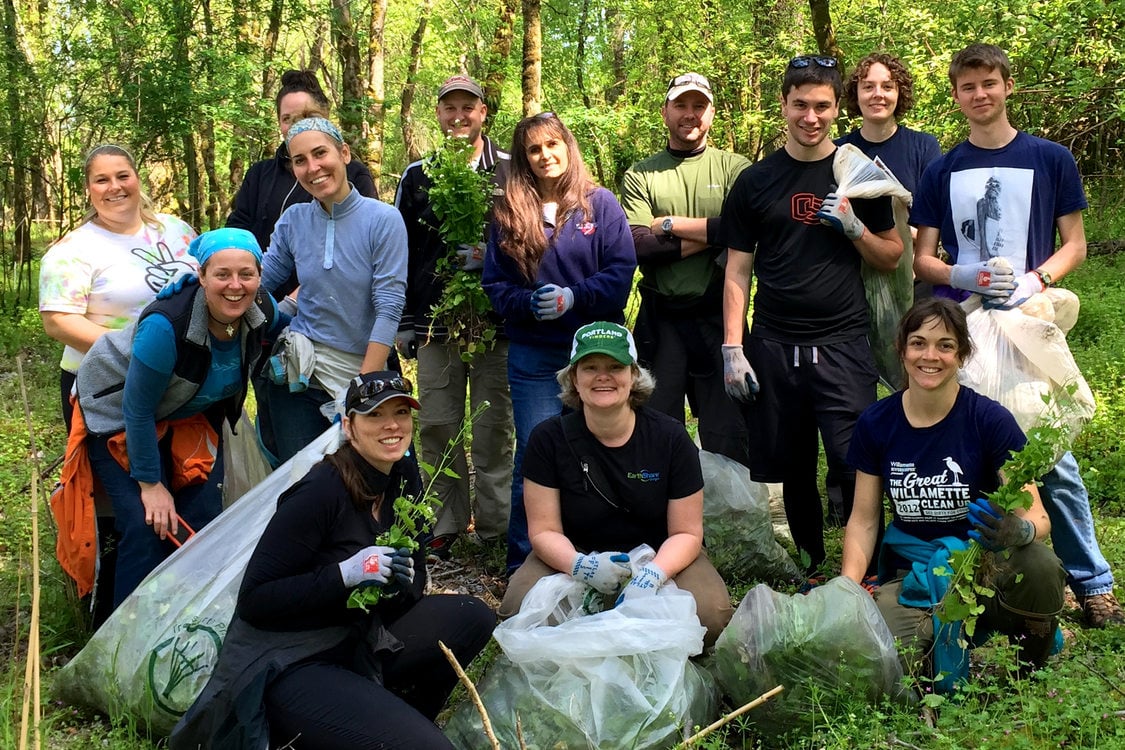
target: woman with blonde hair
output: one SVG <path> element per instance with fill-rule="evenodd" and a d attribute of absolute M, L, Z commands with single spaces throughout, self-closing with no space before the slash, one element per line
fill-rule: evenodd
<path fill-rule="evenodd" d="M 571 339 L 580 326 L 600 319 L 620 324 L 637 263 L 630 229 L 622 208 L 611 192 L 596 186 L 587 174 L 575 137 L 554 113 L 547 112 L 522 120 L 515 129 L 511 151 L 511 167 L 503 198 L 495 206 L 493 229 L 486 255 L 482 283 L 496 311 L 502 316 L 509 339 L 508 372 L 516 434 L 507 566 L 510 573 L 520 566 L 530 550 L 523 499 L 522 459 L 532 427 L 561 411 L 555 373 L 568 363 Z"/>

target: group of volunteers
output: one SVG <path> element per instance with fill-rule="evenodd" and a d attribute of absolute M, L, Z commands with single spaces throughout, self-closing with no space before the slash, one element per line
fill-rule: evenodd
<path fill-rule="evenodd" d="M 572 131 L 551 111 L 520 120 L 506 152 L 483 133 L 489 112 L 480 84 L 461 74 L 438 89 L 435 114 L 444 136 L 466 139 L 471 167 L 486 177 L 493 202 L 479 243 L 449 247 L 431 200 L 427 158 L 404 169 L 393 207 L 376 199 L 374 182 L 328 115 L 328 99 L 309 71 L 288 71 L 275 101 L 282 146 L 249 170 L 226 227 L 201 234 L 169 215 L 153 213 L 129 150 L 108 144 L 91 150 L 84 166 L 91 210 L 42 260 L 39 307 L 47 334 L 65 344 L 59 390 L 70 439 L 53 510 L 60 522 L 58 556 L 83 595 L 95 590 L 95 622 L 105 618 L 189 534 L 222 512 L 224 420 L 235 430 L 249 386 L 256 392 L 259 438 L 279 465 L 340 418 L 344 444 L 284 493 L 249 562 L 219 663 L 206 689 L 172 734 L 172 748 L 450 747 L 433 722 L 457 680 L 436 643 L 445 642 L 463 664 L 484 648 L 497 618 L 479 598 L 425 594 L 427 557 L 448 558 L 459 536 L 506 540 L 509 583 L 498 615 L 511 617 L 537 579 L 561 571 L 618 600 L 653 595 L 669 581 L 692 593 L 710 646 L 733 615 L 729 592 L 703 547 L 703 471 L 685 424 L 685 401 L 698 421 L 699 445 L 745 465 L 754 481 L 782 483 L 787 520 L 811 575 L 823 567 L 825 514 L 817 481 L 818 440 L 828 460 L 829 516 L 846 525 L 842 574 L 875 587 L 875 600 L 914 669 L 948 672 L 964 655 L 935 648 L 933 561 L 976 538 L 993 550 L 1011 550 L 981 622 L 1018 641 L 1024 663 L 1040 667 L 1052 651 L 1065 585 L 1071 586 L 1091 627 L 1125 623 L 1108 564 L 1098 548 L 1086 490 L 1070 453 L 1035 487 L 1030 509 L 1007 514 L 981 498 L 1003 482 L 999 467 L 1026 439 L 1003 406 L 958 384 L 958 371 L 973 350 L 960 300 L 974 293 L 1011 309 L 1071 272 L 1086 256 L 1081 211 L 1087 206 L 1074 158 L 1063 147 L 1014 129 L 1005 110 L 1014 85 L 1007 56 L 997 46 L 972 44 L 955 55 L 948 71 L 953 96 L 969 124 L 969 139 L 943 155 L 935 139 L 898 123 L 913 103 L 913 80 L 899 58 L 878 52 L 861 60 L 846 83 L 835 58 L 806 54 L 789 60 L 781 86 L 785 145 L 756 163 L 708 144 L 716 96 L 708 78 L 692 71 L 672 78 L 661 106 L 668 147 L 625 172 L 620 199 L 591 179 Z M 878 161 L 912 193 L 917 301 L 902 320 L 895 343 L 907 386 L 879 402 L 861 265 L 892 272 L 904 252 L 889 197 L 854 201 L 837 194 L 832 133 L 842 100 L 864 123 L 842 139 Z M 502 330 L 492 345 L 471 356 L 431 312 L 446 290 L 438 267 L 450 263 L 478 275 Z M 413 431 L 416 416 L 420 458 L 435 465 L 455 437 L 470 429 L 470 454 L 454 456 L 454 473 L 433 478 L 441 511 L 416 551 L 374 544 L 397 521 L 394 500 L 423 490 Z M 897 489 L 908 479 L 942 490 L 940 512 Z M 370 585 L 388 594 L 368 610 L 347 608 L 350 591 Z M 641 305 L 631 332 L 623 314 L 639 264 Z M 644 543 L 656 554 L 633 575 L 627 553 Z M 416 358 L 417 392 L 401 371 L 399 358 Z M 466 427 L 466 404 L 490 406 Z M 989 262 L 1003 255 L 1014 272 Z"/>

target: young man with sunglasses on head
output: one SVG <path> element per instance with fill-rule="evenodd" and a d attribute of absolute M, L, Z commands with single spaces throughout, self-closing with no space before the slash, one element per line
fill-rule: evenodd
<path fill-rule="evenodd" d="M 633 165 L 624 175 L 621 202 L 630 224 L 642 277 L 638 287 L 642 298 L 634 330 L 640 362 L 654 374 L 657 385 L 648 405 L 683 422 L 685 397 L 699 422 L 699 438 L 703 449 L 722 454 L 748 466 L 748 450 L 744 421 L 725 396 L 721 352 L 724 247 L 717 241 L 722 204 L 739 173 L 751 163 L 744 157 L 708 145 L 707 138 L 715 113 L 714 97 L 709 79 L 691 71 L 675 77 L 669 83 L 660 111 L 668 132 L 667 148 Z"/>
<path fill-rule="evenodd" d="M 827 483 L 842 486 L 846 512 L 850 511 L 854 493 L 854 474 L 845 461 L 851 433 L 859 414 L 875 400 L 878 375 L 867 339 L 868 312 L 860 270 L 861 260 L 880 271 L 893 271 L 904 248 L 895 230 L 890 198 L 852 201 L 836 194 L 833 160 L 837 148 L 830 137 L 844 88 L 835 58 L 803 55 L 789 61 L 783 82 L 781 103 L 787 129 L 785 146 L 742 172 L 723 207 L 720 239 L 730 250 L 725 273 L 724 308 L 724 378 L 728 394 L 743 406 L 750 437 L 751 476 L 758 482 L 782 482 L 787 519 L 798 549 L 807 554 L 810 574 L 824 559 L 823 510 L 817 484 L 818 431 L 824 444 L 828 467 Z M 749 341 L 743 339 L 752 272 L 758 277 Z"/>
<path fill-rule="evenodd" d="M 995 45 L 972 44 L 954 55 L 948 71 L 953 97 L 969 123 L 969 138 L 926 169 L 916 194 L 910 222 L 918 227 L 914 268 L 918 277 L 935 284 L 935 294 L 960 300 L 978 292 L 994 306 L 1013 309 L 1078 267 L 1087 257 L 1082 213 L 1087 204 L 1074 156 L 1062 145 L 1021 132 L 1010 124 L 1005 104 L 1015 88 L 1007 53 Z M 1067 581 L 1083 609 L 1086 625 L 1096 628 L 1125 624 L 1125 613 L 1113 594 L 1114 578 L 1096 538 L 1088 494 L 1074 455 L 1068 451 L 1041 481 L 1040 492 L 1050 520 L 1053 547 L 1067 572 Z M 1006 257 L 1016 274 L 997 274 L 988 262 L 995 257 Z M 954 262 L 949 266 L 937 257 L 938 239 Z"/>

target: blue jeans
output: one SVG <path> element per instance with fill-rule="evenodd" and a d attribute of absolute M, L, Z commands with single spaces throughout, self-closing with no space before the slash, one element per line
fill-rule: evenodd
<path fill-rule="evenodd" d="M 1082 481 L 1078 465 L 1072 453 L 1067 452 L 1053 469 L 1042 478 L 1041 497 L 1052 526 L 1051 535 L 1054 551 L 1062 562 L 1067 574 L 1067 582 L 1076 595 L 1080 597 L 1107 593 L 1113 591 L 1114 579 L 1108 563 L 1101 551 L 1097 540 L 1087 491 Z"/>
<path fill-rule="evenodd" d="M 120 535 L 113 594 L 114 610 L 142 582 L 145 577 L 177 548 L 171 541 L 161 540 L 145 522 L 145 511 L 141 498 L 139 485 L 108 451 L 108 437 L 90 437 L 87 444 L 92 470 L 101 482 L 113 505 L 116 529 Z M 220 444 L 212 470 L 206 482 L 189 486 L 173 494 L 176 512 L 193 530 L 199 531 L 222 511 L 223 456 Z M 161 480 L 170 490 L 167 453 L 161 445 Z"/>
<path fill-rule="evenodd" d="M 287 461 L 331 426 L 331 422 L 320 412 L 320 406 L 333 400 L 333 396 L 319 388 L 310 387 L 303 392 L 291 393 L 287 384 L 280 385 L 269 383 L 267 389 L 269 415 L 277 450 L 278 465 Z"/>
<path fill-rule="evenodd" d="M 531 431 L 541 422 L 563 412 L 562 404 L 558 397 L 560 390 L 555 374 L 569 363 L 569 346 L 535 346 L 512 341 L 508 353 L 508 375 L 516 437 L 516 446 L 512 476 L 511 509 L 508 531 L 507 567 L 509 574 L 519 568 L 531 550 L 528 534 L 527 517 L 523 499 L 522 461 Z"/>

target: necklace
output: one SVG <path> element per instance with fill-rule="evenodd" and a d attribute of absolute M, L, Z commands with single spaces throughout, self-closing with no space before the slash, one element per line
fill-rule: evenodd
<path fill-rule="evenodd" d="M 216 317 L 208 311 L 209 318 L 215 322 L 225 326 L 224 330 L 228 338 L 232 338 L 235 332 L 234 321 L 228 322 L 225 323 Z"/>

